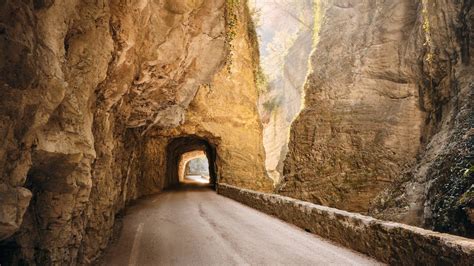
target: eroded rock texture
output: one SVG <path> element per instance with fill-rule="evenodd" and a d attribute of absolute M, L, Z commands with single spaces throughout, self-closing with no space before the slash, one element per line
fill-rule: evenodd
<path fill-rule="evenodd" d="M 107 245 L 112 234 L 116 216 L 130 200 L 162 189 L 163 172 L 157 168 L 164 166 L 166 141 L 178 134 L 196 134 L 214 140 L 219 153 L 218 166 L 226 182 L 257 189 L 268 186 L 263 169 L 263 148 L 260 138 L 261 130 L 255 105 L 256 95 L 253 73 L 253 41 L 247 36 L 248 13 L 242 4 L 222 0 L 94 1 L 20 1 L 6 0 L 0 4 L 0 198 L 0 253 L 0 257 L 13 263 L 48 264 L 90 264 Z M 198 128 L 200 121 L 207 121 L 208 125 Z M 157 139 L 149 135 L 170 137 Z M 232 63 L 227 62 L 231 56 L 235 57 Z M 221 129 L 220 122 L 229 125 Z"/>
<path fill-rule="evenodd" d="M 228 11 L 235 20 L 231 20 L 228 26 L 231 33 L 233 49 L 229 55 L 229 64 L 215 75 L 211 83 L 200 87 L 185 116 L 185 121 L 181 126 L 165 130 L 151 131 L 144 146 L 153 148 L 147 150 L 155 163 L 164 164 L 158 158 L 166 148 L 167 144 L 178 136 L 192 136 L 206 139 L 211 145 L 216 147 L 218 171 L 218 182 L 231 183 L 239 186 L 258 190 L 269 191 L 273 189 L 272 183 L 265 173 L 264 162 L 265 158 L 262 141 L 262 127 L 258 116 L 256 103 L 258 98 L 255 82 L 255 74 L 258 60 L 256 36 L 251 21 L 239 19 L 249 16 L 247 6 L 234 2 Z M 146 167 L 155 172 L 143 173 L 151 177 L 164 176 L 165 167 Z"/>
<path fill-rule="evenodd" d="M 419 81 L 420 107 L 424 115 L 422 126 L 421 139 L 423 145 L 416 163 L 412 168 L 408 168 L 389 190 L 380 195 L 370 213 L 383 218 L 402 221 L 409 224 L 422 225 L 431 229 L 474 237 L 474 177 L 472 169 L 474 162 L 474 73 L 473 60 L 474 16 L 473 1 L 422 1 L 422 15 L 425 38 L 425 48 L 420 56 L 423 60 L 419 60 L 421 77 Z"/>
<path fill-rule="evenodd" d="M 472 60 L 473 16 L 472 1 L 367 1 L 335 0 L 322 1 L 325 5 L 318 44 L 311 60 L 313 69 L 307 80 L 305 107 L 292 126 L 289 150 L 284 169 L 284 179 L 277 190 L 281 194 L 351 211 L 368 212 L 372 200 L 388 187 L 393 186 L 385 196 L 381 196 L 372 212 L 377 216 L 462 234 L 472 230 L 472 221 L 468 221 L 466 212 L 472 212 L 472 195 L 464 194 L 473 184 L 472 176 L 463 177 L 462 170 L 472 164 L 472 113 L 473 73 Z M 467 197 L 461 207 L 462 194 Z M 408 178 L 399 178 L 406 171 Z"/>

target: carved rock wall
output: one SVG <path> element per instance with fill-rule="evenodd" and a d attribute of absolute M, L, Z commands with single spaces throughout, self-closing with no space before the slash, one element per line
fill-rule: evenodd
<path fill-rule="evenodd" d="M 258 60 L 255 34 L 247 6 L 234 3 L 228 11 L 235 19 L 230 30 L 232 34 L 231 45 L 232 49 L 226 66 L 217 73 L 211 83 L 200 87 L 185 116 L 185 122 L 180 126 L 172 129 L 152 131 L 148 134 L 146 147 L 155 147 L 149 161 L 154 161 L 159 166 L 167 163 L 158 158 L 166 149 L 167 144 L 174 139 L 183 136 L 193 136 L 205 139 L 208 143 L 216 148 L 216 166 L 218 173 L 218 181 L 252 189 L 264 191 L 269 191 L 273 190 L 272 181 L 266 174 L 264 165 L 265 157 L 262 138 L 262 129 L 256 105 L 258 96 L 255 81 L 255 76 Z M 166 175 L 164 167 L 155 167 L 146 168 L 151 172 L 145 172 L 148 181 L 154 178 L 158 183 Z"/>
<path fill-rule="evenodd" d="M 107 245 L 113 233 L 116 218 L 130 201 L 146 194 L 158 192 L 163 189 L 159 167 L 165 166 L 166 152 L 159 149 L 167 144 L 165 139 L 156 140 L 152 136 L 183 125 L 193 115 L 199 118 L 192 123 L 207 121 L 215 127 L 221 122 L 231 125 L 217 135 L 217 129 L 209 130 L 222 145 L 220 170 L 230 182 L 250 184 L 258 177 L 264 187 L 261 128 L 255 106 L 256 96 L 251 56 L 254 47 L 247 35 L 248 12 L 239 4 L 235 13 L 229 13 L 231 3 L 223 0 L 93 1 L 6 1 L 0 4 L 0 199 L 0 263 L 57 264 L 91 264 Z M 235 56 L 234 73 L 249 67 L 242 75 L 238 73 L 231 77 L 225 68 L 229 53 L 242 52 L 245 59 Z M 216 83 L 214 100 L 204 102 L 206 84 Z M 235 153 L 228 151 L 242 140 L 237 134 L 247 133 L 249 141 Z M 202 98 L 202 104 L 219 104 L 199 109 L 190 106 L 197 96 Z M 229 21 L 240 20 L 239 34 L 230 34 Z M 213 123 L 207 112 L 223 115 L 221 120 Z M 232 110 L 236 98 L 244 108 Z M 228 35 L 235 35 L 231 44 Z"/>

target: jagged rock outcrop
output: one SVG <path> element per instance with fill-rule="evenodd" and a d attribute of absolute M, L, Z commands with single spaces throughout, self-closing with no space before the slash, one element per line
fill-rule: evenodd
<path fill-rule="evenodd" d="M 90 264 L 107 245 L 113 232 L 116 217 L 132 199 L 162 190 L 163 173 L 156 170 L 166 159 L 166 150 L 159 150 L 165 143 L 154 143 L 151 136 L 174 130 L 177 134 L 185 132 L 177 129 L 207 120 L 214 128 L 205 127 L 193 133 L 218 139 L 219 168 L 226 182 L 258 189 L 268 185 L 264 173 L 261 130 L 255 105 L 256 95 L 253 73 L 253 42 L 247 35 L 248 13 L 242 4 L 222 0 L 96 1 L 7 1 L 0 3 L 0 201 L 0 257 L 12 263 L 47 264 Z M 208 111 L 220 117 L 228 126 L 216 133 L 216 120 L 209 120 Z M 239 52 L 244 56 L 234 56 L 233 65 L 229 65 L 229 55 Z M 240 145 L 240 133 L 250 140 L 244 145 Z M 241 108 L 230 109 L 235 100 Z M 228 74 L 228 67 L 235 74 Z M 206 110 L 201 106 L 206 101 Z"/>
<path fill-rule="evenodd" d="M 468 221 L 467 213 L 472 213 L 472 176 L 463 176 L 462 170 L 472 166 L 472 103 L 473 79 L 472 54 L 473 18 L 472 1 L 369 1 L 336 0 L 326 1 L 319 36 L 319 42 L 311 59 L 313 71 L 309 76 L 305 88 L 305 107 L 292 126 L 288 155 L 284 167 L 284 179 L 277 190 L 281 194 L 351 211 L 369 212 L 381 217 L 456 233 L 468 235 L 472 233 L 472 221 Z M 390 185 L 392 188 L 371 207 L 371 201 Z M 403 172 L 407 173 L 405 178 L 401 178 Z"/>

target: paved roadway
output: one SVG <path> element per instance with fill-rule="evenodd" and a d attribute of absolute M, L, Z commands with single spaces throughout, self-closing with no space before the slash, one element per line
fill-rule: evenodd
<path fill-rule="evenodd" d="M 296 227 L 217 194 L 206 187 L 187 186 L 178 190 L 168 191 L 139 201 L 128 209 L 123 221 L 123 227 L 120 237 L 107 251 L 100 264 L 109 265 L 376 265 L 380 263 L 363 255 L 336 245 Z"/>

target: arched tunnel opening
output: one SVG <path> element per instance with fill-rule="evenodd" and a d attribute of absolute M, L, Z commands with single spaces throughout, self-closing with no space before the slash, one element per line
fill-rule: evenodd
<path fill-rule="evenodd" d="M 173 139 L 168 143 L 166 151 L 167 152 L 166 175 L 163 186 L 164 189 L 173 188 L 177 187 L 182 184 L 189 183 L 207 183 L 211 188 L 215 189 L 218 182 L 216 158 L 217 158 L 216 147 L 204 138 L 193 135 L 181 136 Z M 199 171 L 199 178 L 197 173 L 190 173 L 189 170 L 190 164 L 193 160 L 207 158 L 203 163 L 208 165 L 208 171 Z"/>

